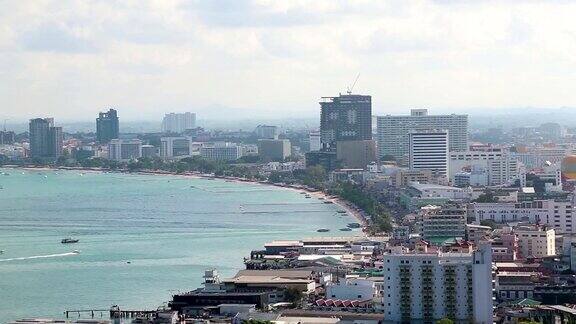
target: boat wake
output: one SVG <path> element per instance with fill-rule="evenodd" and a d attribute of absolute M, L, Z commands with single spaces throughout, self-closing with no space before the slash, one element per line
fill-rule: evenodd
<path fill-rule="evenodd" d="M 0 259 L 0 262 L 18 261 L 23 260 L 39 259 L 50 258 L 63 257 L 77 255 L 80 253 L 76 252 L 67 252 L 69 253 L 54 254 L 25 257 L 10 258 L 4 259 Z"/>

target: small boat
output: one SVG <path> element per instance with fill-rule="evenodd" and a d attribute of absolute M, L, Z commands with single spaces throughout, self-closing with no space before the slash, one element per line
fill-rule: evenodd
<path fill-rule="evenodd" d="M 64 244 L 78 243 L 79 241 L 79 239 L 67 238 L 65 238 L 61 240 L 61 243 Z"/>
<path fill-rule="evenodd" d="M 75 250 L 71 252 L 75 254 L 80 254 L 80 251 L 79 250 Z"/>
<path fill-rule="evenodd" d="M 322 203 L 326 204 L 333 204 L 333 202 L 328 200 L 327 200 Z"/>
<path fill-rule="evenodd" d="M 312 197 L 309 195 L 305 195 L 305 198 L 309 199 Z"/>
<path fill-rule="evenodd" d="M 342 231 L 352 231 L 352 229 L 347 227 L 348 228 L 342 228 L 338 230 Z"/>
<path fill-rule="evenodd" d="M 347 224 L 347 227 L 350 228 L 360 228 L 361 226 L 361 224 L 357 223 L 351 223 Z"/>
<path fill-rule="evenodd" d="M 324 198 L 323 197 L 319 197 L 318 200 L 324 200 Z"/>
<path fill-rule="evenodd" d="M 320 228 L 322 229 L 318 229 L 317 232 L 328 232 L 331 230 L 324 228 Z"/>
<path fill-rule="evenodd" d="M 346 214 L 347 212 L 343 210 L 338 210 L 337 213 L 342 214 Z"/>

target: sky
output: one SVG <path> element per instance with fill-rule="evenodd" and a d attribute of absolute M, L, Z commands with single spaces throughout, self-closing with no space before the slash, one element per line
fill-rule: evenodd
<path fill-rule="evenodd" d="M 312 117 L 319 115 L 319 98 L 345 92 L 359 74 L 354 93 L 373 95 L 373 114 L 407 113 L 410 108 L 429 108 L 433 112 L 472 112 L 493 113 L 520 107 L 558 108 L 576 106 L 576 1 L 560 0 L 534 1 L 529 0 L 499 1 L 477 0 L 375 0 L 288 0 L 122 1 L 0 0 L 0 118 L 15 121 L 44 116 L 70 121 L 92 121 L 98 112 L 114 106 L 123 120 L 159 120 L 167 112 L 197 111 L 199 119 Z"/>

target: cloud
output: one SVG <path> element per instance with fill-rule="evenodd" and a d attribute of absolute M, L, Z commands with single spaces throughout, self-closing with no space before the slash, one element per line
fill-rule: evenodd
<path fill-rule="evenodd" d="M 82 34 L 82 30 L 74 30 L 67 26 L 54 23 L 46 23 L 20 34 L 19 40 L 21 44 L 26 50 L 44 52 L 80 53 L 93 53 L 97 51 L 97 47 L 87 36 Z"/>

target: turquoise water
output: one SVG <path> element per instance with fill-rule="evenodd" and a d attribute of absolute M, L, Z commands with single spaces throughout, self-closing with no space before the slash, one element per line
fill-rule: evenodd
<path fill-rule="evenodd" d="M 154 309 L 170 299 L 171 294 L 199 287 L 204 269 L 217 268 L 223 276 L 228 276 L 243 268 L 243 259 L 253 249 L 260 249 L 265 242 L 276 239 L 295 239 L 317 235 L 316 230 L 323 227 L 331 229 L 330 235 L 343 235 L 337 230 L 352 220 L 336 213 L 337 206 L 323 204 L 317 199 L 306 199 L 296 191 L 254 184 L 235 183 L 218 180 L 195 179 L 173 176 L 131 175 L 108 173 L 81 173 L 77 171 L 33 171 L 1 169 L 11 175 L 0 178 L 0 249 L 5 251 L 0 257 L 0 322 L 23 317 L 61 317 L 65 309 L 107 308 L 116 304 L 126 308 L 141 308 Z M 68 235 L 81 240 L 78 244 L 61 245 L 60 240 Z M 72 250 L 80 250 L 81 254 L 71 254 Z"/>

